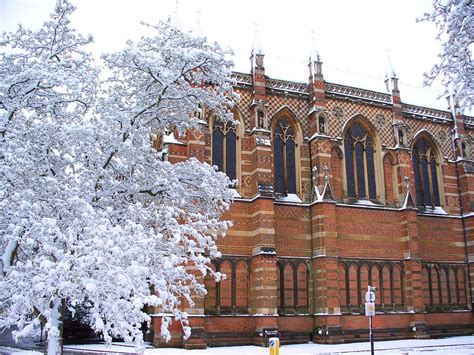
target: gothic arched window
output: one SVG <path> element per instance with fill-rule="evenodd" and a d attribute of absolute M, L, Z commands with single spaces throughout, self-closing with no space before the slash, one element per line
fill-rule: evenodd
<path fill-rule="evenodd" d="M 232 180 L 236 179 L 236 152 L 237 126 L 228 121 L 223 122 L 223 121 L 216 119 L 214 122 L 212 136 L 212 164 L 217 166 L 219 171 L 225 172 L 230 179 Z"/>
<path fill-rule="evenodd" d="M 280 118 L 276 123 L 273 134 L 274 156 L 274 176 L 275 184 L 274 189 L 275 193 L 287 194 L 296 194 L 296 182 L 295 145 L 295 131 L 286 118 Z"/>
<path fill-rule="evenodd" d="M 345 161 L 347 185 L 347 192 L 349 197 L 354 197 L 360 199 L 376 199 L 376 183 L 374 163 L 374 140 L 365 128 L 360 123 L 354 123 L 347 131 L 344 138 L 345 152 Z"/>
<path fill-rule="evenodd" d="M 440 197 L 438 181 L 437 162 L 435 150 L 433 146 L 428 139 L 422 137 L 416 141 L 413 147 L 412 153 L 413 167 L 415 183 L 417 206 L 430 207 L 440 206 Z"/>

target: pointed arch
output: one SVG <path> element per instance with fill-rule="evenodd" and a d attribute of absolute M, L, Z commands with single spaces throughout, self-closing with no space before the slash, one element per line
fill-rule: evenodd
<path fill-rule="evenodd" d="M 283 265 L 279 260 L 277 263 L 277 304 L 279 308 L 279 312 L 282 312 L 282 308 L 284 307 L 284 288 L 282 274 L 283 276 Z"/>
<path fill-rule="evenodd" d="M 438 270 L 438 267 L 434 266 L 432 266 L 430 271 L 431 279 L 432 297 L 433 305 L 437 305 L 441 304 L 441 295 L 440 282 L 440 278 Z"/>
<path fill-rule="evenodd" d="M 236 264 L 235 281 L 236 286 L 235 288 L 236 298 L 235 305 L 237 309 L 243 311 L 247 311 L 248 303 L 249 300 L 248 295 L 248 270 L 249 270 L 247 262 L 243 260 L 241 260 Z"/>
<path fill-rule="evenodd" d="M 273 146 L 274 189 L 275 193 L 280 195 L 293 194 L 298 194 L 300 191 L 300 169 L 299 162 L 300 160 L 299 147 L 302 141 L 302 131 L 295 114 L 291 109 L 285 106 L 279 110 L 272 119 L 271 127 Z"/>
<path fill-rule="evenodd" d="M 348 290 L 349 294 L 350 308 L 353 309 L 357 308 L 359 303 L 359 293 L 358 288 L 359 272 L 357 263 L 351 262 L 348 268 L 348 280 L 349 288 Z"/>
<path fill-rule="evenodd" d="M 338 282 L 339 298 L 339 302 L 341 309 L 346 311 L 350 303 L 350 299 L 349 288 L 348 269 L 347 264 L 339 261 L 338 268 Z"/>
<path fill-rule="evenodd" d="M 382 266 L 381 280 L 381 284 L 383 285 L 381 292 L 382 306 L 385 308 L 390 309 L 393 305 L 393 290 L 392 279 L 393 281 L 392 274 L 392 268 L 390 264 L 387 263 Z"/>
<path fill-rule="evenodd" d="M 360 265 L 359 272 L 359 283 L 358 287 L 359 291 L 359 296 L 358 303 L 360 307 L 365 303 L 365 295 L 367 291 L 369 283 L 370 283 L 369 277 L 370 271 L 370 264 L 366 262 L 364 262 Z"/>
<path fill-rule="evenodd" d="M 387 152 L 383 158 L 383 166 L 385 193 L 385 200 L 386 204 L 390 205 L 394 205 L 397 197 L 397 193 L 396 188 L 397 184 L 396 177 L 397 177 L 396 172 L 396 159 L 392 152 Z"/>
<path fill-rule="evenodd" d="M 209 126 L 212 139 L 211 148 L 212 146 L 211 160 L 213 165 L 217 166 L 219 171 L 225 172 L 231 180 L 240 180 L 241 173 L 240 164 L 240 159 L 241 147 L 240 143 L 245 129 L 245 125 L 240 111 L 235 106 L 232 111 L 236 122 L 224 121 L 219 120 L 214 114 L 211 118 L 211 121 Z"/>
<path fill-rule="evenodd" d="M 297 268 L 297 294 L 296 305 L 299 307 L 307 307 L 309 298 L 308 291 L 308 269 L 305 263 L 300 263 Z"/>
<path fill-rule="evenodd" d="M 207 273 L 204 279 L 204 282 L 207 293 L 204 299 L 204 310 L 206 314 L 212 314 L 216 312 L 217 306 L 217 299 L 218 301 L 217 292 L 217 286 L 216 281 L 214 277 L 211 273 Z M 217 271 L 217 267 L 213 261 L 209 267 L 215 272 Z"/>
<path fill-rule="evenodd" d="M 383 178 L 381 174 L 380 164 L 380 141 L 373 126 L 364 116 L 357 114 L 349 119 L 344 126 L 343 133 L 345 162 L 344 166 L 345 172 L 346 193 L 349 198 L 377 200 L 383 200 L 385 190 L 381 189 Z"/>
<path fill-rule="evenodd" d="M 303 139 L 303 131 L 301 126 L 297 117 L 298 117 L 295 111 L 291 109 L 288 105 L 283 105 L 285 106 L 280 107 L 273 115 L 271 119 L 270 126 L 273 132 L 273 127 L 275 126 L 276 122 L 277 119 L 283 116 L 287 117 L 291 122 L 295 129 L 296 137 L 296 141 L 298 144 L 302 143 Z"/>
<path fill-rule="evenodd" d="M 284 264 L 283 273 L 284 296 L 284 306 L 290 308 L 295 306 L 295 290 L 294 285 L 295 281 L 294 274 L 294 269 L 293 265 L 289 262 Z"/>
<path fill-rule="evenodd" d="M 455 304 L 459 304 L 459 296 L 458 289 L 456 281 L 456 274 L 453 266 L 449 266 L 447 271 L 448 285 L 449 304 L 451 305 Z"/>
<path fill-rule="evenodd" d="M 343 180 L 342 172 L 343 154 L 341 149 L 337 144 L 333 144 L 331 148 L 331 170 L 330 168 L 331 176 L 331 183 L 334 199 L 338 200 L 342 199 L 343 189 Z"/>
<path fill-rule="evenodd" d="M 467 299 L 468 301 L 467 292 L 468 292 L 466 278 L 466 274 L 464 268 L 465 267 L 460 266 L 457 270 L 456 276 L 457 282 L 457 286 L 459 297 L 458 296 L 459 304 L 463 306 L 467 305 Z"/>
<path fill-rule="evenodd" d="M 370 286 L 374 287 L 376 288 L 377 296 L 375 302 L 376 306 L 381 306 L 383 302 L 382 301 L 382 297 L 380 296 L 382 293 L 382 273 L 381 266 L 379 263 L 375 263 L 371 265 L 370 274 Z"/>
<path fill-rule="evenodd" d="M 234 278 L 233 271 L 233 267 L 232 263 L 228 260 L 223 260 L 220 265 L 220 272 L 225 275 L 225 279 L 221 279 L 219 283 L 219 306 L 222 313 L 225 309 L 229 309 L 233 306 L 232 297 L 232 292 L 233 276 Z"/>
<path fill-rule="evenodd" d="M 423 299 L 425 307 L 432 307 L 433 305 L 432 283 L 431 280 L 431 271 L 429 267 L 430 266 L 424 265 L 422 269 L 422 279 Z"/>
<path fill-rule="evenodd" d="M 441 187 L 443 187 L 441 166 L 442 158 L 441 151 L 436 141 L 429 132 L 425 130 L 420 130 L 415 136 L 412 142 L 411 153 L 412 151 L 412 162 L 415 185 L 416 202 L 418 207 L 425 208 L 433 208 L 441 205 L 444 195 Z"/>
<path fill-rule="evenodd" d="M 446 267 L 442 266 L 441 266 L 439 271 L 439 275 L 440 285 L 439 283 L 441 299 L 440 300 L 440 304 L 444 305 L 448 305 L 450 300 L 449 299 L 449 295 L 448 276 L 448 272 Z"/>
<path fill-rule="evenodd" d="M 393 267 L 392 271 L 393 273 L 392 278 L 393 276 L 393 302 L 395 306 L 401 307 L 404 303 L 404 294 L 403 290 L 404 278 L 403 268 L 402 265 L 397 263 Z"/>

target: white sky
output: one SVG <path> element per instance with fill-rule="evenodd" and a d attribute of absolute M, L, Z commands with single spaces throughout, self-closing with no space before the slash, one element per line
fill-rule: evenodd
<path fill-rule="evenodd" d="M 447 109 L 445 99 L 437 100 L 439 89 L 422 88 L 422 73 L 428 70 L 435 63 L 441 47 L 439 42 L 435 40 L 436 30 L 432 23 L 416 23 L 416 18 L 431 10 L 432 0 L 292 0 L 288 1 L 256 0 L 227 1 L 223 0 L 179 0 L 179 16 L 184 29 L 196 29 L 196 19 L 200 17 L 201 33 L 211 39 L 234 49 L 235 71 L 250 72 L 249 56 L 254 42 L 256 27 L 258 27 L 265 55 L 266 74 L 273 78 L 306 82 L 308 75 L 307 64 L 314 36 L 323 63 L 323 73 L 327 81 L 379 91 L 386 90 L 383 81 L 387 64 L 387 49 L 390 50 L 391 61 L 399 78 L 402 101 L 442 109 Z M 72 18 L 72 24 L 83 34 L 91 33 L 95 39 L 94 49 L 97 53 L 119 50 L 127 39 L 138 38 L 141 30 L 140 21 L 153 23 L 167 18 L 175 12 L 177 0 L 72 0 L 78 9 Z M 54 8 L 55 0 L 0 0 L 0 31 L 15 29 L 18 22 L 29 28 L 38 28 Z"/>

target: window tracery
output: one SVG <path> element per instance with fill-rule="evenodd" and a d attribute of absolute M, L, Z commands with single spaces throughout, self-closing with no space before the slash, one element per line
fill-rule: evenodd
<path fill-rule="evenodd" d="M 345 135 L 345 154 L 347 189 L 348 196 L 360 199 L 377 199 L 374 159 L 375 152 L 374 147 L 374 140 L 367 130 L 359 123 L 354 123 L 347 131 Z"/>
<path fill-rule="evenodd" d="M 274 176 L 275 184 L 274 189 L 275 193 L 284 194 L 296 194 L 296 173 L 295 150 L 296 145 L 295 140 L 295 131 L 286 118 L 283 117 L 278 120 L 274 128 L 273 136 L 274 156 Z"/>
<path fill-rule="evenodd" d="M 217 118 L 214 122 L 212 134 L 212 164 L 217 166 L 219 171 L 225 172 L 230 179 L 232 180 L 236 179 L 236 165 L 237 143 L 237 126 L 231 122 L 227 121 L 222 121 Z"/>
<path fill-rule="evenodd" d="M 430 207 L 440 206 L 440 197 L 438 179 L 438 166 L 436 154 L 433 144 L 429 140 L 424 137 L 422 137 L 414 144 L 412 152 L 413 168 L 415 183 L 417 205 L 425 208 Z"/>

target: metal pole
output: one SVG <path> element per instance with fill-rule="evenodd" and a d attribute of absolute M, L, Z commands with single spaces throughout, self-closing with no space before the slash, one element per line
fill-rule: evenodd
<path fill-rule="evenodd" d="M 370 338 L 371 351 L 371 355 L 374 355 L 374 340 L 372 328 L 372 316 L 369 316 L 369 326 L 370 330 L 369 334 Z"/>

